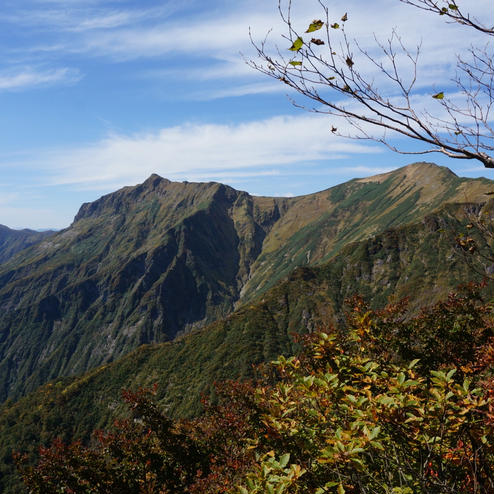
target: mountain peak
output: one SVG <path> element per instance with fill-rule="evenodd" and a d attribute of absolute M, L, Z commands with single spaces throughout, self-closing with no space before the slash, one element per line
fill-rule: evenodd
<path fill-rule="evenodd" d="M 167 179 L 153 173 L 142 183 L 134 186 L 126 186 L 114 192 L 107 194 L 92 202 L 82 204 L 77 214 L 74 219 L 74 223 L 86 217 L 101 215 L 104 211 L 116 211 L 121 210 L 124 203 L 127 202 L 130 204 L 137 201 L 138 196 L 144 193 L 151 192 L 160 187 L 165 187 L 172 183 Z"/>
<path fill-rule="evenodd" d="M 166 179 L 155 173 L 152 173 L 142 184 L 143 187 L 148 188 L 156 188 L 158 185 L 163 184 L 167 184 L 171 183 L 170 180 Z"/>
<path fill-rule="evenodd" d="M 363 183 L 372 182 L 376 182 L 380 183 L 392 177 L 402 177 L 416 184 L 427 183 L 437 181 L 441 182 L 445 180 L 459 179 L 457 175 L 447 167 L 438 165 L 430 162 L 415 162 L 391 171 L 359 179 L 356 181 Z"/>
<path fill-rule="evenodd" d="M 400 169 L 414 175 L 426 175 L 444 176 L 448 176 L 452 178 L 458 178 L 458 176 L 451 170 L 447 167 L 438 165 L 434 163 L 430 162 L 415 162 L 404 167 Z"/>
<path fill-rule="evenodd" d="M 486 198 L 485 193 L 492 189 L 492 181 L 456 178 L 444 168 L 422 163 L 405 167 L 372 180 L 351 181 L 326 191 L 295 198 L 257 198 L 215 182 L 171 182 L 154 173 L 143 183 L 123 188 L 82 206 L 74 225 L 18 253 L 0 268 L 0 333 L 9 336 L 0 342 L 0 368 L 13 369 L 0 374 L 0 401 L 50 377 L 78 373 L 117 357 L 144 343 L 159 342 L 200 327 L 232 310 L 235 305 L 254 301 L 299 266 L 318 265 L 328 262 L 349 245 L 368 239 L 374 242 L 364 248 L 362 255 L 365 260 L 383 243 L 390 247 L 376 265 L 352 271 L 351 279 L 359 277 L 371 291 L 373 286 L 387 287 L 393 278 L 383 278 L 389 255 L 400 264 L 402 233 L 374 240 L 378 234 L 400 227 L 437 230 L 424 219 L 446 203 L 463 202 L 477 198 L 479 206 Z M 11 364 L 10 355 L 21 355 L 22 359 Z M 427 271 L 419 268 L 416 279 L 421 279 Z M 446 235 L 435 234 L 434 238 L 447 240 Z M 278 309 L 284 314 L 286 301 Z"/>

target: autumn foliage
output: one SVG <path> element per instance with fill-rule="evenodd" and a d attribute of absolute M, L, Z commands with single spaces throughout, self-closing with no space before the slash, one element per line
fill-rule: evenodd
<path fill-rule="evenodd" d="M 129 407 L 129 417 L 116 421 L 111 432 L 95 432 L 91 445 L 54 443 L 50 447 L 41 449 L 37 466 L 30 466 L 29 459 L 18 453 L 17 463 L 30 493 L 189 493 L 193 494 L 374 493 L 410 494 L 415 493 L 488 493 L 494 491 L 494 349 L 492 306 L 482 301 L 482 286 L 469 285 L 442 302 L 413 316 L 407 312 L 406 302 L 394 303 L 379 311 L 370 310 L 360 298 L 352 299 L 345 328 L 324 330 L 307 336 L 301 355 L 278 358 L 256 383 L 229 382 L 218 385 L 216 404 L 205 403 L 203 416 L 194 420 L 170 421 L 153 399 L 153 390 L 126 391 L 123 396 Z"/>

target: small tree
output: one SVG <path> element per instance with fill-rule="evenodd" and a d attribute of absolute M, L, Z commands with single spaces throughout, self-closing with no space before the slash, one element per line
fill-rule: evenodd
<path fill-rule="evenodd" d="M 291 13 L 292 1 L 288 0 L 286 5 L 279 0 L 279 13 L 286 28 L 287 52 L 277 48 L 272 52 L 266 38 L 259 43 L 251 39 L 260 61 L 249 61 L 250 65 L 259 71 L 285 84 L 317 104 L 313 108 L 293 103 L 310 111 L 340 117 L 349 122 L 352 132 L 341 132 L 335 122 L 330 130 L 335 134 L 356 139 L 369 139 L 382 143 L 395 152 L 406 154 L 423 154 L 439 152 L 456 159 L 476 159 L 487 168 L 494 168 L 494 129 L 492 125 L 493 88 L 494 72 L 493 28 L 464 11 L 457 0 L 399 0 L 404 4 L 442 16 L 447 21 L 459 24 L 470 30 L 483 33 L 487 44 L 483 47 L 471 47 L 457 57 L 456 73 L 452 81 L 456 87 L 456 95 L 447 95 L 443 89 L 429 96 L 440 105 L 432 111 L 420 108 L 414 98 L 420 94 L 417 90 L 417 71 L 421 47 L 411 50 L 407 48 L 397 32 L 393 31 L 386 43 L 376 41 L 382 56 L 378 57 L 361 47 L 359 42 L 349 37 L 346 30 L 351 14 L 345 13 L 337 19 L 331 19 L 328 8 L 321 0 L 322 18 L 314 20 L 301 35 L 293 26 Z M 391 140 L 392 134 L 399 134 L 421 144 L 423 148 L 417 151 L 400 147 Z M 361 69 L 363 62 L 369 62 L 391 88 L 386 90 L 378 87 L 372 76 Z M 406 59 L 406 67 L 400 63 Z"/>

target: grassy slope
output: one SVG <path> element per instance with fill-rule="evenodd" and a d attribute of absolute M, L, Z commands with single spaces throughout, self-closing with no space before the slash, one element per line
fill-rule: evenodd
<path fill-rule="evenodd" d="M 349 243 L 364 239 L 390 228 L 417 221 L 447 202 L 485 202 L 485 193 L 493 186 L 489 180 L 459 178 L 448 169 L 427 163 L 418 163 L 381 175 L 351 181 L 318 193 L 293 199 L 295 203 L 273 227 L 265 239 L 262 252 L 253 264 L 251 277 L 242 290 L 242 300 L 249 300 L 272 286 L 279 280 L 288 275 L 296 266 L 320 264 L 330 259 Z"/>

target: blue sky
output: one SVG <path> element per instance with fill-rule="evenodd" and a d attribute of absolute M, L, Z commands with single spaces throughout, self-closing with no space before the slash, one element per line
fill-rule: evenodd
<path fill-rule="evenodd" d="M 154 172 L 173 180 L 220 181 L 257 195 L 297 195 L 318 191 L 350 179 L 388 171 L 421 158 L 394 154 L 375 143 L 347 140 L 331 135 L 329 119 L 298 110 L 289 103 L 285 86 L 254 71 L 244 61 L 254 55 L 249 42 L 249 26 L 258 41 L 272 28 L 271 38 L 283 47 L 276 0 L 225 1 L 77 0 L 3 0 L 0 9 L 0 42 L 3 57 L 0 61 L 0 223 L 15 228 L 63 228 L 70 224 L 80 205 L 123 186 L 141 182 Z M 481 36 L 401 4 L 397 0 L 349 1 L 332 0 L 330 8 L 336 19 L 348 10 L 350 32 L 365 47 L 374 47 L 374 34 L 385 40 L 395 26 L 410 47 L 422 40 L 421 87 L 417 97 L 427 98 L 454 75 L 455 54 L 471 44 L 485 43 Z M 460 176 L 493 176 L 476 162 L 453 160 L 434 154 L 422 159 L 448 166 Z M 304 26 L 322 14 L 315 0 L 295 0 L 294 16 Z M 476 0 L 473 13 L 483 19 L 493 16 L 490 0 Z"/>

